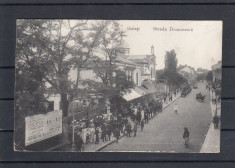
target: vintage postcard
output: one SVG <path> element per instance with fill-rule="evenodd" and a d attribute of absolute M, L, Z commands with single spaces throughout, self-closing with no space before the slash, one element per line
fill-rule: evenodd
<path fill-rule="evenodd" d="M 222 21 L 126 20 L 75 20 L 43 19 L 17 19 L 16 24 L 15 115 L 14 147 L 15 151 L 60 151 L 83 152 L 138 152 L 193 153 L 220 153 L 221 90 L 222 44 Z"/>

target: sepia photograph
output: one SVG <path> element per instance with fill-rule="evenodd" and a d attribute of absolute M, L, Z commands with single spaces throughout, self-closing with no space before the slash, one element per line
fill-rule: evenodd
<path fill-rule="evenodd" d="M 22 152 L 141 152 L 164 153 L 220 153 L 221 103 L 222 59 L 222 42 L 223 22 L 205 20 L 201 21 L 185 20 L 92 20 L 58 19 L 16 19 L 15 82 L 14 150 Z"/>

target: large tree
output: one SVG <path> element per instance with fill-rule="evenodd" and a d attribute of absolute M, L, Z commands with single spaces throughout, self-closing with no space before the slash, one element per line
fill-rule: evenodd
<path fill-rule="evenodd" d="M 166 79 L 169 85 L 177 86 L 178 87 L 182 84 L 186 82 L 187 80 L 181 76 L 177 73 L 177 66 L 178 62 L 175 51 L 174 49 L 170 51 L 166 51 L 165 58 L 165 66 L 164 71 L 163 71 L 159 74 L 158 74 L 157 78 L 160 79 Z"/>
<path fill-rule="evenodd" d="M 102 80 L 102 84 L 100 87 L 105 96 L 110 100 L 115 96 L 119 95 L 124 92 L 133 87 L 133 83 L 127 80 L 126 76 L 124 71 L 120 70 L 116 64 L 118 57 L 123 52 L 121 47 L 124 41 L 123 38 L 125 36 L 123 31 L 117 21 L 105 21 L 101 23 L 105 25 L 105 27 L 101 34 L 99 49 L 98 56 L 97 54 L 93 56 L 90 66 L 94 71 L 98 77 Z"/>
<path fill-rule="evenodd" d="M 16 67 L 20 72 L 20 68 L 25 67 L 22 71 L 25 75 L 25 68 L 30 72 L 36 72 L 35 79 L 40 77 L 39 81 L 51 89 L 53 92 L 61 95 L 62 109 L 64 115 L 67 115 L 68 105 L 68 94 L 73 92 L 70 91 L 77 88 L 78 78 L 75 84 L 69 80 L 69 73 L 71 68 L 80 69 L 80 66 L 86 62 L 92 54 L 93 49 L 99 44 L 99 39 L 100 31 L 102 31 L 102 27 L 94 27 L 91 30 L 87 21 L 79 20 L 81 21 L 59 20 L 17 20 L 17 36 L 16 43 L 17 41 L 16 56 Z"/>
<path fill-rule="evenodd" d="M 176 72 L 176 69 L 178 62 L 176 55 L 176 53 L 174 49 L 170 51 L 166 51 L 165 58 L 165 70 L 168 71 L 172 72 Z"/>

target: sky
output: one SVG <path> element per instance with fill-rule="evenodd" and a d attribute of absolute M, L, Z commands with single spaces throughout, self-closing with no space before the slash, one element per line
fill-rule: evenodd
<path fill-rule="evenodd" d="M 154 45 L 156 60 L 157 64 L 156 69 L 160 69 L 164 68 L 164 57 L 166 52 L 174 49 L 177 55 L 178 65 L 184 65 L 186 64 L 193 67 L 197 69 L 201 67 L 210 70 L 212 65 L 216 64 L 218 61 L 222 60 L 222 21 L 171 21 L 149 20 L 119 20 L 118 22 L 122 25 L 122 29 L 126 32 L 126 36 L 124 39 L 130 47 L 130 54 L 133 55 L 147 54 L 151 54 L 151 46 Z M 188 31 L 174 31 L 179 28 L 180 29 L 188 29 Z M 175 30 L 169 31 L 171 26 Z"/>

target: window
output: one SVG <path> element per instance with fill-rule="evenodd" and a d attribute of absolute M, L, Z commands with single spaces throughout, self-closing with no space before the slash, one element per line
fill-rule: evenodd
<path fill-rule="evenodd" d="M 138 86 L 138 73 L 136 73 L 136 83 Z"/>
<path fill-rule="evenodd" d="M 133 72 L 129 71 L 128 80 L 131 81 L 132 81 L 132 73 Z"/>

